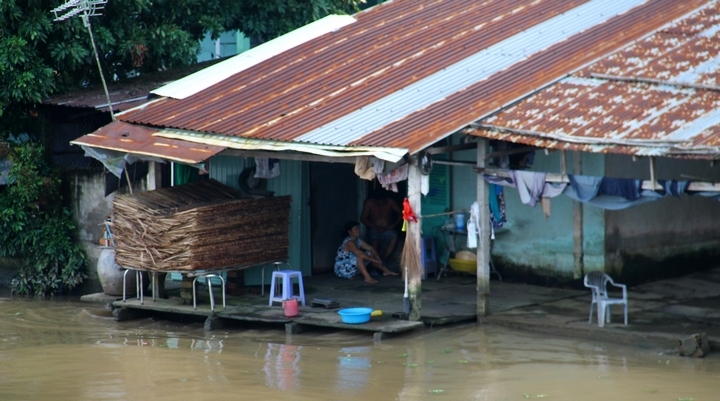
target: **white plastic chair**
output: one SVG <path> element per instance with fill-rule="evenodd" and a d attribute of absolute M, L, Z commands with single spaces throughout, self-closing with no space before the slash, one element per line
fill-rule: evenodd
<path fill-rule="evenodd" d="M 584 285 L 592 290 L 592 300 L 590 308 L 589 321 L 589 325 L 592 322 L 593 306 L 597 304 L 598 316 L 598 323 L 599 327 L 603 327 L 606 320 L 609 324 L 611 320 L 610 305 L 624 305 L 624 325 L 628 324 L 627 287 L 623 284 L 616 284 L 610 276 L 600 271 L 593 271 L 586 274 L 584 281 Z M 622 288 L 622 298 L 612 298 L 608 296 L 607 288 L 607 284 L 620 288 Z"/>

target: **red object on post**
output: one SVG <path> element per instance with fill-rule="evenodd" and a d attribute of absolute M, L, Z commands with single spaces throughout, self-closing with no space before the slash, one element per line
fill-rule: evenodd
<path fill-rule="evenodd" d="M 414 212 L 411 207 L 407 198 L 405 198 L 403 202 L 403 212 L 402 212 L 404 220 L 412 222 L 417 222 L 417 219 Z"/>

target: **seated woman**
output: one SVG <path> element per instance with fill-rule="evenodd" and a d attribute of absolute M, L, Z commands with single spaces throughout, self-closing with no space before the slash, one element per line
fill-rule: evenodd
<path fill-rule="evenodd" d="M 341 278 L 351 278 L 359 274 L 362 275 L 367 283 L 378 283 L 370 275 L 367 268 L 371 266 L 381 270 L 385 276 L 398 274 L 387 269 L 383 264 L 379 256 L 374 248 L 360 238 L 360 231 L 358 222 L 353 221 L 346 223 L 343 235 L 348 235 L 338 249 L 335 264 L 334 271 L 336 275 Z"/>

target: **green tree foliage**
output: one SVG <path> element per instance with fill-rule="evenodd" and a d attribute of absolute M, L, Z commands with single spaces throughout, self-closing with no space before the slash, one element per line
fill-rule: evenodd
<path fill-rule="evenodd" d="M 257 43 L 270 39 L 331 13 L 352 13 L 361 0 L 109 0 L 101 16 L 91 17 L 92 28 L 107 81 L 122 80 L 133 74 L 160 70 L 193 63 L 196 59 L 200 41 L 208 31 L 215 37 L 226 30 L 240 30 Z M 88 33 L 79 16 L 55 23 L 51 11 L 65 0 L 0 0 L 0 116 L 5 123 L 5 131 L 9 130 L 8 123 L 17 124 L 16 118 L 25 118 L 29 108 L 51 94 L 99 83 L 99 78 Z"/>
<path fill-rule="evenodd" d="M 24 266 L 11 284 L 12 291 L 23 294 L 53 294 L 63 287 L 69 291 L 82 282 L 85 276 L 83 272 L 86 262 L 85 255 L 75 239 L 75 226 L 70 212 L 62 206 L 62 200 L 59 193 L 60 181 L 44 161 L 42 146 L 29 142 L 11 144 L 9 156 L 13 163 L 8 179 L 9 184 L 0 191 L 0 256 L 24 258 Z"/>
<path fill-rule="evenodd" d="M 109 0 L 101 16 L 91 17 L 92 29 L 106 81 L 121 81 L 134 75 L 187 65 L 196 62 L 200 41 L 209 31 L 216 39 L 223 31 L 240 30 L 258 44 L 332 13 L 343 14 L 355 12 L 361 0 Z M 40 128 L 34 106 L 50 95 L 101 83 L 87 29 L 79 16 L 55 23 L 51 10 L 67 0 L 0 0 L 0 144 L 13 133 L 30 132 L 39 137 Z M 59 181 L 43 161 L 42 149 L 34 144 L 13 145 L 11 156 L 13 184 L 0 188 L 0 255 L 22 257 L 28 262 L 12 284 L 14 291 L 21 293 L 47 294 L 56 292 L 61 285 L 70 290 L 82 281 L 85 257 L 73 239 L 75 228 L 69 210 L 62 208 L 58 191 Z"/>

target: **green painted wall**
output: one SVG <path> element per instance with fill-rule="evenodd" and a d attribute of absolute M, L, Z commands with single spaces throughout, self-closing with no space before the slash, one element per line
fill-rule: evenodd
<path fill-rule="evenodd" d="M 516 189 L 504 187 L 507 222 L 505 227 L 497 232 L 493 250 L 493 259 L 501 265 L 501 273 L 507 276 L 524 276 L 531 275 L 556 278 L 562 280 L 571 280 L 573 267 L 573 218 L 572 199 L 561 195 L 551 200 L 551 215 L 546 219 L 540 205 L 533 208 L 521 203 Z M 597 269 L 604 267 L 604 215 L 602 209 L 585 206 L 584 211 L 584 244 L 586 269 Z M 452 166 L 452 210 L 467 209 L 476 199 L 476 175 L 471 166 Z M 543 152 L 537 152 L 531 170 L 555 173 L 560 173 L 560 153 L 555 151 L 546 156 Z M 602 175 L 604 171 L 603 155 L 583 154 L 583 175 Z M 452 153 L 452 160 L 475 161 L 475 149 Z M 453 135 L 452 144 L 459 144 L 460 136 Z M 573 159 L 568 155 L 567 165 L 571 168 Z"/>
<path fill-rule="evenodd" d="M 290 216 L 290 239 L 289 262 L 294 270 L 301 270 L 304 276 L 311 275 L 311 251 L 310 247 L 309 222 L 310 212 L 307 206 L 309 191 L 309 169 L 306 162 L 281 160 L 280 165 L 281 173 L 279 177 L 267 180 L 267 189 L 275 192 L 275 196 L 288 195 L 292 196 L 292 200 Z M 210 177 L 239 190 L 238 178 L 245 166 L 254 164 L 251 158 L 245 161 L 243 157 L 216 156 L 210 162 Z M 245 285 L 259 285 L 261 281 L 261 266 L 245 270 Z M 271 268 L 266 268 L 265 277 L 266 284 L 270 283 Z"/>

